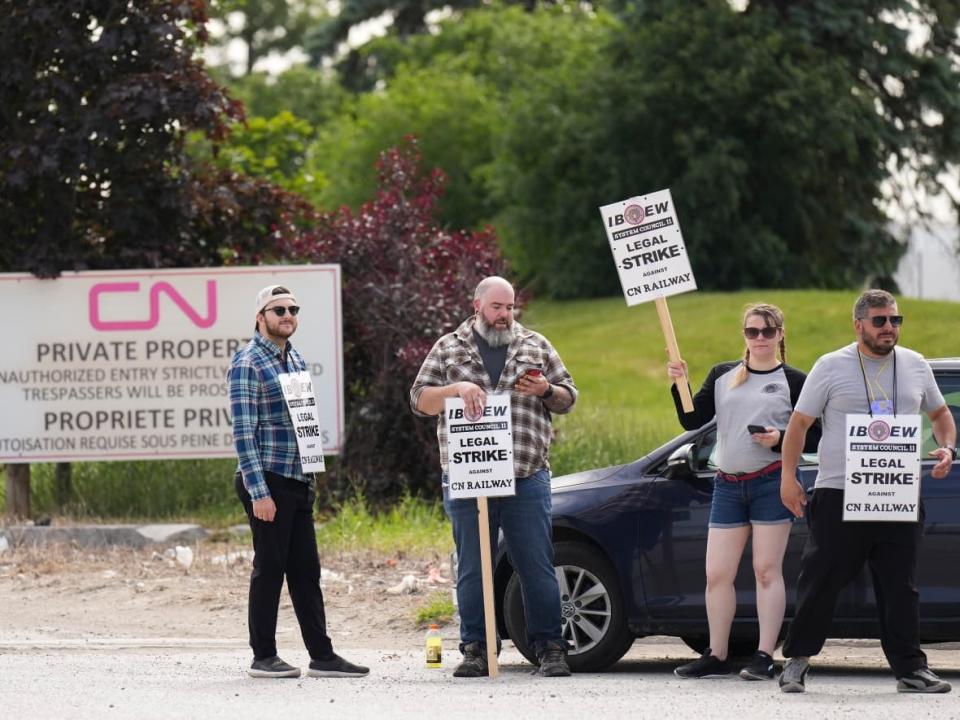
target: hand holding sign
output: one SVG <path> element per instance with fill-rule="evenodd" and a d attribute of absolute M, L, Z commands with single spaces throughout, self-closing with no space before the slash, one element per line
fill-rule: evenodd
<path fill-rule="evenodd" d="M 472 421 L 479 419 L 482 415 L 486 404 L 486 393 L 481 387 L 471 382 L 463 381 L 458 384 L 457 391 L 457 396 L 464 401 L 464 412 L 467 418 Z"/>

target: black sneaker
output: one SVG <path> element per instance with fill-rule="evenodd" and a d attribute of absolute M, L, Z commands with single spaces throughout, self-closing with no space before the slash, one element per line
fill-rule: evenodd
<path fill-rule="evenodd" d="M 273 656 L 259 660 L 255 659 L 248 670 L 248 674 L 253 677 L 262 678 L 296 678 L 300 676 L 301 672 L 299 668 L 292 666 L 285 662 L 277 656 Z"/>
<path fill-rule="evenodd" d="M 906 675 L 898 678 L 897 691 L 903 693 L 949 693 L 951 690 L 951 685 L 947 682 L 942 680 L 927 668 L 921 668 Z"/>
<path fill-rule="evenodd" d="M 677 667 L 673 673 L 679 677 L 687 679 L 716 678 L 730 676 L 731 670 L 729 663 L 725 660 L 721 660 L 713 655 L 711 649 L 707 648 L 699 659 L 687 664 Z"/>
<path fill-rule="evenodd" d="M 463 656 L 463 660 L 457 667 L 453 673 L 454 677 L 463 678 L 469 678 L 484 677 L 488 676 L 489 672 L 485 649 L 481 647 L 480 643 L 476 642 L 464 645 Z"/>
<path fill-rule="evenodd" d="M 745 680 L 768 680 L 773 679 L 776 675 L 776 668 L 773 658 L 768 654 L 758 649 L 752 657 L 747 665 L 740 670 L 740 677 Z"/>
<path fill-rule="evenodd" d="M 809 670 L 809 659 L 796 657 L 788 659 L 780 676 L 779 681 L 779 685 L 781 692 L 788 693 L 801 693 L 805 692 L 805 678 Z"/>
<path fill-rule="evenodd" d="M 335 654 L 330 658 L 325 660 L 311 660 L 307 674 L 311 677 L 325 678 L 346 677 L 361 677 L 369 674 L 369 668 L 353 664 L 339 656 Z"/>
<path fill-rule="evenodd" d="M 566 651 L 560 643 L 554 642 L 547 642 L 541 651 L 538 655 L 539 667 L 533 673 L 543 677 L 567 677 L 572 674 L 566 660 Z"/>

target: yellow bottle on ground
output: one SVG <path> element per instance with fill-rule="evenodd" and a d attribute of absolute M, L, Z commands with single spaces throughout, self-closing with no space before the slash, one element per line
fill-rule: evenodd
<path fill-rule="evenodd" d="M 438 625 L 431 624 L 426 635 L 426 643 L 425 647 L 426 655 L 426 668 L 441 668 L 442 664 L 442 640 Z"/>

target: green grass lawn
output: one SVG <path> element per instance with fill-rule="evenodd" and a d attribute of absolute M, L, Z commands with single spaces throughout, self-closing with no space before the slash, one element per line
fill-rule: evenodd
<path fill-rule="evenodd" d="M 557 418 L 558 439 L 551 452 L 554 475 L 633 460 L 680 432 L 666 376 L 666 348 L 654 302 L 628 308 L 621 297 L 605 299 L 563 302 L 534 302 L 525 313 L 521 322 L 545 335 L 555 345 L 581 391 L 577 405 L 570 415 Z M 720 361 L 737 359 L 742 355 L 741 318 L 745 304 L 762 301 L 778 305 L 785 313 L 787 361 L 806 372 L 820 355 L 853 341 L 852 306 L 859 293 L 855 291 L 763 291 L 727 293 L 694 292 L 667 299 L 681 354 L 689 366 L 692 388 L 695 393 L 711 367 Z M 899 342 L 930 357 L 954 356 L 960 353 L 957 331 L 960 326 L 960 304 L 904 299 L 898 305 L 905 318 Z"/>

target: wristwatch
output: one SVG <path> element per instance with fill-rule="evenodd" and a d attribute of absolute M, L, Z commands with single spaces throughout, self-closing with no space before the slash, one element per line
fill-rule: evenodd
<path fill-rule="evenodd" d="M 947 450 L 951 453 L 953 462 L 957 460 L 957 448 L 953 446 L 945 445 L 940 448 Z"/>
<path fill-rule="evenodd" d="M 550 398 L 554 393 L 552 385 L 548 384 L 548 387 L 541 397 L 542 400 L 546 400 Z"/>

